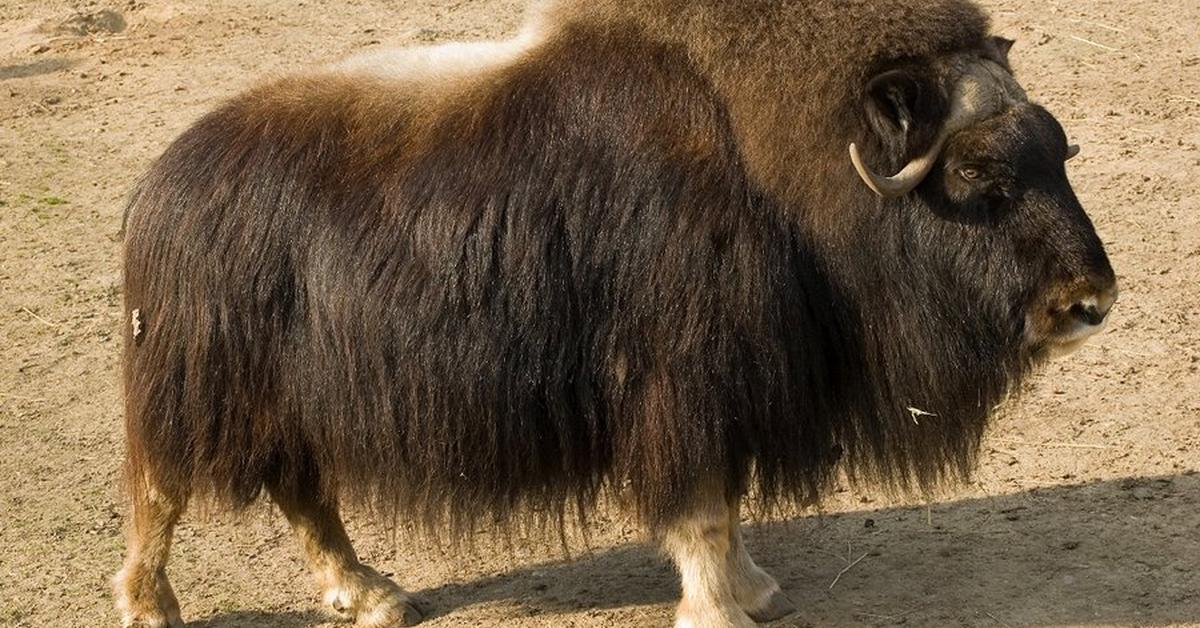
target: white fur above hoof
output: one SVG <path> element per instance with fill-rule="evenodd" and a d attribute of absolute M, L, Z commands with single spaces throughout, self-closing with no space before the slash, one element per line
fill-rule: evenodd
<path fill-rule="evenodd" d="M 122 628 L 180 628 L 184 626 L 177 601 L 166 577 L 161 571 L 156 574 L 148 574 L 124 567 L 113 579 L 114 591 L 117 611 L 120 615 Z"/>
<path fill-rule="evenodd" d="M 151 613 L 130 613 L 122 612 L 121 625 L 124 628 L 183 628 L 185 625 L 178 613 L 173 615 L 159 612 Z"/>
<path fill-rule="evenodd" d="M 674 628 L 755 628 L 755 622 L 739 608 L 733 605 L 725 607 L 708 607 L 702 608 L 694 607 L 685 603 L 681 605 L 677 611 Z"/>

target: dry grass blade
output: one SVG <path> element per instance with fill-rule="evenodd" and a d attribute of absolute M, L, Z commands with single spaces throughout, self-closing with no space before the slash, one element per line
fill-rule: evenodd
<path fill-rule="evenodd" d="M 839 572 L 829 586 L 827 590 L 832 590 L 839 581 L 841 577 L 849 571 L 860 562 L 868 556 L 869 552 L 864 552 L 860 557 L 851 562 Z"/>
<path fill-rule="evenodd" d="M 1111 52 L 1119 52 L 1120 49 L 1102 44 L 1097 42 L 1073 35 L 1068 35 L 1068 37 L 1079 42 L 1093 46 Z"/>
<path fill-rule="evenodd" d="M 53 327 L 58 327 L 59 324 L 50 321 L 40 316 L 26 307 L 22 307 L 21 310 L 38 321 L 46 325 Z"/>

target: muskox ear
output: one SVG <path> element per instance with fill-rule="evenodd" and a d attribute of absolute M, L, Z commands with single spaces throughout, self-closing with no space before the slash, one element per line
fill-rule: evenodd
<path fill-rule="evenodd" d="M 1009 52 L 1016 41 L 998 36 L 991 36 L 984 41 L 983 52 L 984 57 L 995 62 L 1011 72 L 1011 67 L 1009 63 Z"/>
<path fill-rule="evenodd" d="M 935 97 L 936 89 L 932 79 L 910 68 L 885 71 L 873 78 L 867 83 L 865 106 L 868 121 L 884 146 L 898 159 L 914 147 L 936 134 L 943 108 Z"/>

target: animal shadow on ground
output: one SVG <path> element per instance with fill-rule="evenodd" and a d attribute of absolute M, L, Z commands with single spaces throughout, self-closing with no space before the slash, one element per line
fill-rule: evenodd
<path fill-rule="evenodd" d="M 774 575 L 801 611 L 775 625 L 859 626 L 1142 625 L 1200 623 L 1200 474 L 1131 478 L 1036 489 L 996 497 L 976 498 L 912 507 L 869 509 L 747 525 L 747 544 L 759 563 Z M 673 604 L 680 592 L 671 565 L 649 544 L 632 544 L 585 553 L 573 558 L 521 567 L 493 577 L 451 583 L 417 592 L 432 620 L 475 605 L 499 602 L 521 616 L 549 615 L 588 610 Z M 304 626 L 327 620 L 322 614 L 284 616 L 252 615 L 221 615 L 194 625 L 214 628 L 247 625 Z"/>
<path fill-rule="evenodd" d="M 245 628 L 267 626 L 275 628 L 294 628 L 309 627 L 330 621 L 331 615 L 315 611 L 287 612 L 280 612 L 276 613 L 261 611 L 237 611 L 217 615 L 213 617 L 188 622 L 187 627 L 192 628 Z"/>
<path fill-rule="evenodd" d="M 68 69 L 75 65 L 78 61 L 59 58 L 47 58 L 28 63 L 3 66 L 0 66 L 0 80 L 24 78 L 57 72 Z"/>
<path fill-rule="evenodd" d="M 1030 490 L 1005 496 L 947 502 L 925 507 L 893 508 L 814 516 L 748 526 L 747 541 L 758 562 L 773 574 L 802 611 L 789 621 L 823 625 L 998 625 L 1162 624 L 1200 622 L 1200 474 L 1106 481 Z M 421 592 L 437 615 L 488 601 L 509 600 L 536 613 L 670 603 L 679 595 L 675 576 L 669 564 L 651 546 L 629 545 L 578 557 L 574 560 L 529 566 L 493 578 L 450 584 Z"/>

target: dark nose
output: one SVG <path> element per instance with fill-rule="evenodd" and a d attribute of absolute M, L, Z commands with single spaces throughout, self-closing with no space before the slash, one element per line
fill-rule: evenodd
<path fill-rule="evenodd" d="M 1106 318 L 1117 298 L 1118 292 L 1117 287 L 1113 284 L 1091 294 L 1081 297 L 1070 306 L 1069 311 L 1074 317 L 1092 326 L 1100 325 Z"/>

